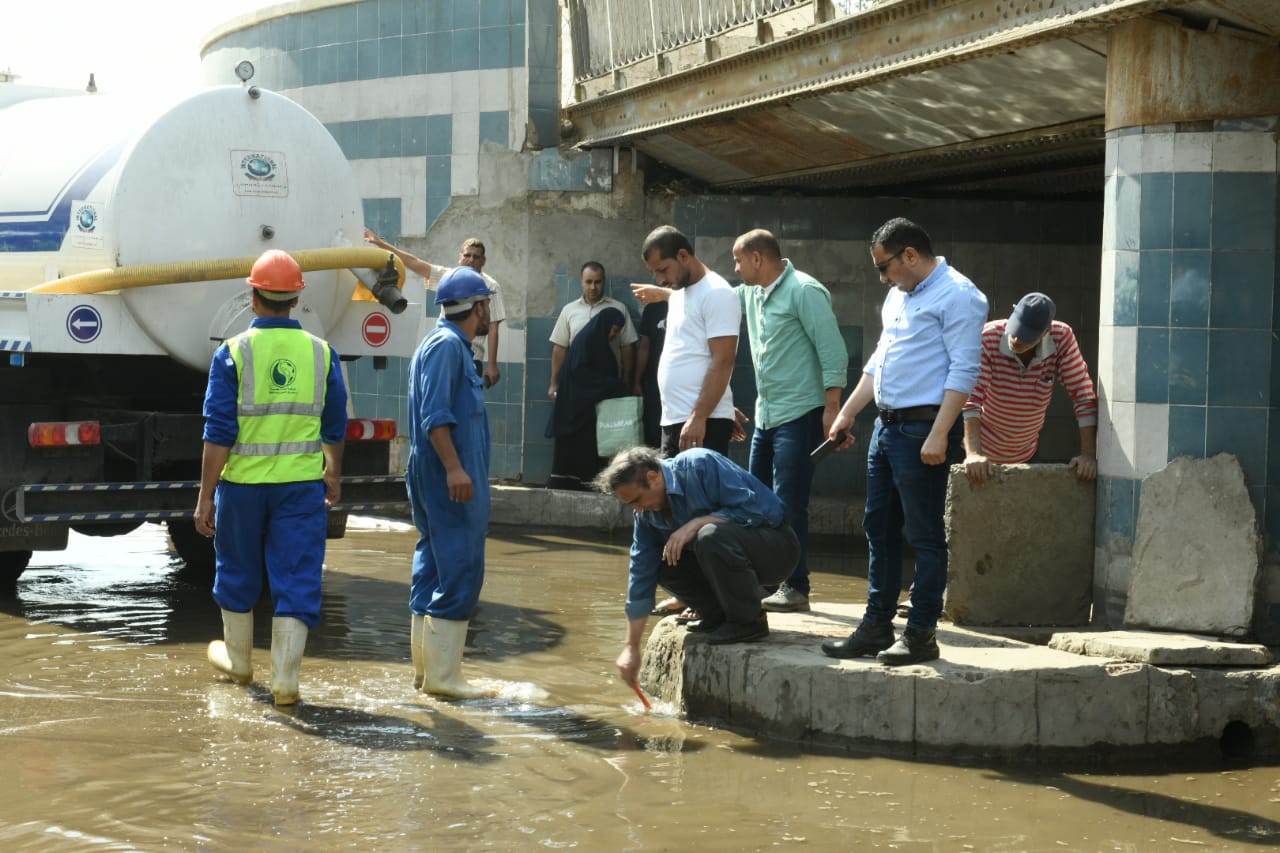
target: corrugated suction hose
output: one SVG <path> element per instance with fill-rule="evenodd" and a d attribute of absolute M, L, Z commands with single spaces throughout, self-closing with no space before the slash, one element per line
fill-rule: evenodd
<path fill-rule="evenodd" d="M 246 278 L 258 256 L 242 257 L 100 269 L 77 274 L 41 284 L 29 289 L 28 293 L 92 294 L 143 287 Z M 401 260 L 385 250 L 372 247 L 345 247 L 304 250 L 289 253 L 298 263 L 303 272 L 326 270 L 367 268 L 381 273 L 391 256 L 398 274 L 397 289 L 403 289 L 405 269 Z M 358 282 L 353 299 L 360 301 L 377 301 L 367 287 Z"/>

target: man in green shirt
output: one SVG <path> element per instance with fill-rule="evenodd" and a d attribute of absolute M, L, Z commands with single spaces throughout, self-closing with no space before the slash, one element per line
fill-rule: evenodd
<path fill-rule="evenodd" d="M 830 293 L 817 279 L 795 269 L 789 260 L 782 258 L 778 242 L 771 232 L 757 228 L 738 237 L 733 248 L 736 270 L 745 284 L 737 288 L 749 334 L 749 345 L 757 383 L 755 422 L 749 458 L 749 471 L 774 491 L 784 504 L 801 546 L 799 561 L 792 575 L 762 602 L 766 611 L 809 611 L 810 582 L 807 555 L 808 506 L 814 469 L 809 453 L 823 441 L 840 407 L 849 358 L 832 306 Z"/>

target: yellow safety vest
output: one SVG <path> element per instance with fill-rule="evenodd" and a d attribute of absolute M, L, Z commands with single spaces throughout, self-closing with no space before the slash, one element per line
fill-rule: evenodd
<path fill-rule="evenodd" d="M 320 433 L 330 359 L 327 343 L 300 329 L 276 328 L 252 328 L 226 342 L 238 375 L 237 417 L 239 434 L 221 474 L 225 480 L 244 484 L 289 483 L 323 479 L 324 462 Z"/>

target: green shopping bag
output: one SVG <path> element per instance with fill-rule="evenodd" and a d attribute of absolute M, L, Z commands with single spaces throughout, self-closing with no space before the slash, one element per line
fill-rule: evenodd
<path fill-rule="evenodd" d="M 597 453 L 603 457 L 609 457 L 621 450 L 632 448 L 643 443 L 643 398 L 638 396 L 625 396 L 603 400 L 596 404 L 596 419 Z"/>

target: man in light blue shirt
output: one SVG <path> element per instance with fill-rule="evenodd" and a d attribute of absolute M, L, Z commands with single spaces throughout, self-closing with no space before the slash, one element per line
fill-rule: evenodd
<path fill-rule="evenodd" d="M 949 465 L 962 460 L 960 412 L 978 377 L 982 330 L 988 311 L 987 300 L 971 281 L 933 253 L 930 237 L 920 226 L 899 217 L 882 225 L 872 237 L 871 256 L 882 282 L 892 286 L 882 309 L 883 332 L 860 380 L 828 431 L 830 438 L 850 429 L 858 412 L 874 399 L 879 413 L 868 447 L 867 492 L 864 525 L 869 547 L 868 604 L 862 624 L 846 639 L 824 641 L 822 651 L 831 657 L 848 658 L 876 655 L 881 664 L 898 665 L 938 659 L 935 631 L 947 578 L 947 550 L 944 515 Z M 901 589 L 903 532 L 915 551 L 915 575 L 907 627 L 895 644 L 892 623 Z M 853 443 L 851 431 L 841 447 Z"/>
<path fill-rule="evenodd" d="M 738 237 L 733 247 L 735 270 L 745 283 L 737 289 L 749 333 L 749 343 L 758 394 L 748 466 L 752 474 L 774 490 L 785 506 L 801 546 L 800 558 L 792 575 L 761 603 L 768 611 L 809 611 L 810 580 L 807 559 L 808 506 L 814 470 L 809 454 L 819 445 L 838 413 L 848 365 L 848 356 L 827 289 L 811 276 L 796 270 L 790 261 L 781 257 L 780 245 L 771 232 L 757 228 Z"/>
<path fill-rule="evenodd" d="M 651 447 L 638 447 L 619 452 L 595 480 L 597 489 L 626 503 L 635 513 L 626 608 L 628 623 L 626 645 L 616 661 L 623 680 L 634 685 L 641 661 L 640 641 L 660 584 L 702 615 L 700 622 L 689 622 L 689 631 L 705 631 L 708 643 L 721 644 L 760 640 L 768 636 L 768 620 L 760 604 L 759 585 L 778 583 L 790 575 L 798 557 L 799 545 L 779 498 L 757 479 L 718 452 L 696 447 L 667 460 Z"/>

